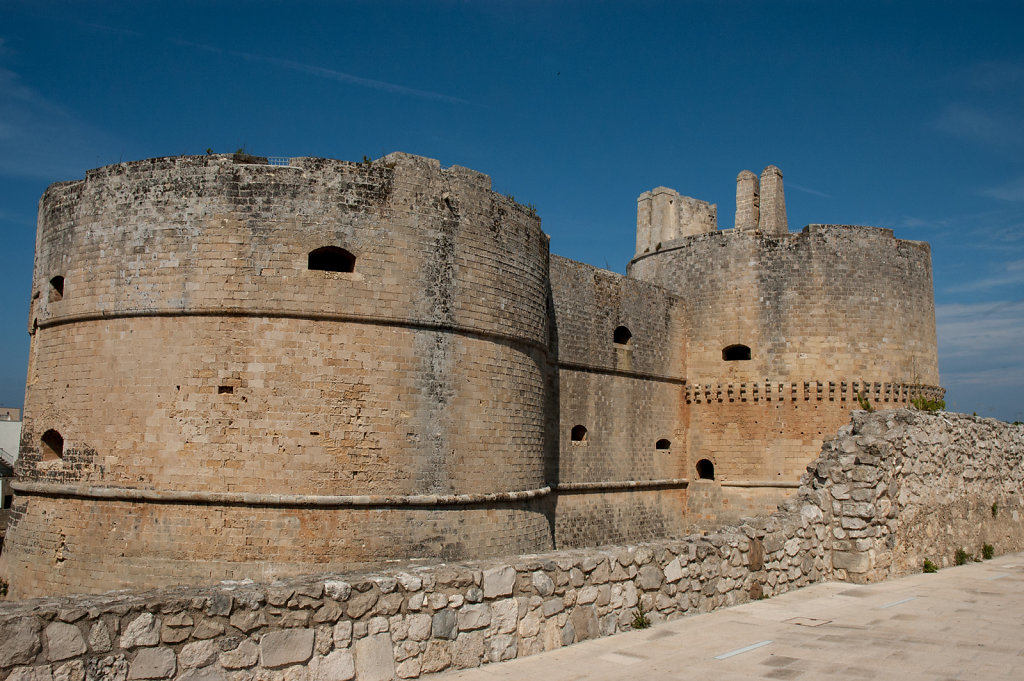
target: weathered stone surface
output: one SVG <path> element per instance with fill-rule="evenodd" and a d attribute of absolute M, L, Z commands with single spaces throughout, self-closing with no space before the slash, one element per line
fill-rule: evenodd
<path fill-rule="evenodd" d="M 435 613 L 433 616 L 431 629 L 433 638 L 448 639 L 454 639 L 457 633 L 457 629 L 458 617 L 456 612 L 450 609 L 446 609 Z"/>
<path fill-rule="evenodd" d="M 540 596 L 545 597 L 552 595 L 554 592 L 555 587 L 554 583 L 548 575 L 541 571 L 533 572 L 532 579 L 532 584 L 534 588 Z"/>
<path fill-rule="evenodd" d="M 368 591 L 355 593 L 349 596 L 346 608 L 346 615 L 351 618 L 357 619 L 370 611 L 377 602 L 379 596 L 378 592 L 369 589 Z"/>
<path fill-rule="evenodd" d="M 415 641 L 424 641 L 431 637 L 432 623 L 432 617 L 425 614 L 416 614 L 408 616 L 407 620 L 408 628 L 408 637 Z"/>
<path fill-rule="evenodd" d="M 156 646 L 160 641 L 160 620 L 154 617 L 153 613 L 143 612 L 129 623 L 120 639 L 120 647 L 127 650 L 137 647 Z"/>
<path fill-rule="evenodd" d="M 517 656 L 517 638 L 513 635 L 505 633 L 492 636 L 486 640 L 487 649 L 486 653 L 488 659 L 491 663 L 513 659 Z"/>
<path fill-rule="evenodd" d="M 396 575 L 396 578 L 406 592 L 412 592 L 420 590 L 423 584 L 422 580 L 420 577 L 407 573 L 403 572 Z"/>
<path fill-rule="evenodd" d="M 104 681 L 126 681 L 128 673 L 128 662 L 124 655 L 120 654 L 97 658 L 90 658 L 85 661 L 87 679 L 101 679 Z"/>
<path fill-rule="evenodd" d="M 0 669 L 11 667 L 15 665 L 23 665 L 31 663 L 42 648 L 40 633 L 42 629 L 42 622 L 34 617 L 28 617 L 21 619 L 0 623 Z"/>
<path fill-rule="evenodd" d="M 333 652 L 322 658 L 315 658 L 311 665 L 312 681 L 348 681 L 354 678 L 356 672 L 354 660 L 351 652 L 346 649 Z"/>
<path fill-rule="evenodd" d="M 832 564 L 835 569 L 844 569 L 854 573 L 864 573 L 869 571 L 872 567 L 870 555 L 866 552 L 842 551 L 834 551 L 832 554 Z"/>
<path fill-rule="evenodd" d="M 396 676 L 401 679 L 416 678 L 420 676 L 422 669 L 422 660 L 418 657 L 412 657 L 403 661 L 396 666 Z"/>
<path fill-rule="evenodd" d="M 678 557 L 671 560 L 666 566 L 664 571 L 665 581 L 669 583 L 674 583 L 679 581 L 683 575 L 683 571 Z"/>
<path fill-rule="evenodd" d="M 85 641 L 78 627 L 74 625 L 61 622 L 53 622 L 44 629 L 44 636 L 47 643 L 47 659 L 51 662 L 59 661 L 78 656 L 87 650 Z"/>
<path fill-rule="evenodd" d="M 516 571 L 510 566 L 501 566 L 484 570 L 483 575 L 483 590 L 485 599 L 492 599 L 504 596 L 508 596 L 512 595 L 516 577 Z"/>
<path fill-rule="evenodd" d="M 312 655 L 314 639 L 314 631 L 310 629 L 290 629 L 270 632 L 263 635 L 259 645 L 261 666 L 269 668 L 277 668 L 306 662 Z"/>
<path fill-rule="evenodd" d="M 233 681 L 221 670 L 211 667 L 206 667 L 201 669 L 189 670 L 178 676 L 176 681 Z"/>
<path fill-rule="evenodd" d="M 18 667 L 12 670 L 10 674 L 7 678 L 7 681 L 54 681 L 50 666 L 44 665 L 43 666 L 27 667 Z"/>
<path fill-rule="evenodd" d="M 244 640 L 235 649 L 219 653 L 219 664 L 226 669 L 231 670 L 246 669 L 255 666 L 259 659 L 260 649 L 252 640 Z"/>
<path fill-rule="evenodd" d="M 332 636 L 335 646 L 339 648 L 344 648 L 349 646 L 353 635 L 353 622 L 345 620 L 336 624 L 332 630 Z"/>
<path fill-rule="evenodd" d="M 488 626 L 491 621 L 491 616 L 490 607 L 485 604 L 463 606 L 458 613 L 458 628 L 462 631 L 480 629 Z"/>
<path fill-rule="evenodd" d="M 190 669 L 203 667 L 213 662 L 221 651 L 216 642 L 211 640 L 197 641 L 184 645 L 178 653 L 178 663 L 182 669 Z"/>
<path fill-rule="evenodd" d="M 224 626 L 217 621 L 205 618 L 196 625 L 191 634 L 192 638 L 199 639 L 210 639 L 219 636 L 224 633 Z"/>
<path fill-rule="evenodd" d="M 228 616 L 231 614 L 234 602 L 232 595 L 223 591 L 216 591 L 210 598 L 210 602 L 206 611 L 209 616 Z"/>
<path fill-rule="evenodd" d="M 262 610 L 255 611 L 249 610 L 244 611 L 237 611 L 231 615 L 229 622 L 232 626 L 243 632 L 247 633 L 267 625 L 267 618 Z"/>
<path fill-rule="evenodd" d="M 385 633 L 380 633 L 357 640 L 353 646 L 354 652 L 356 673 L 359 681 L 391 681 L 395 675 L 395 662 L 390 637 Z"/>
<path fill-rule="evenodd" d="M 595 609 L 591 606 L 578 606 L 572 612 L 570 617 L 576 636 L 575 641 L 581 641 L 596 637 L 599 631 L 597 617 Z"/>
<path fill-rule="evenodd" d="M 351 585 L 347 582 L 336 580 L 324 581 L 324 589 L 326 594 L 332 599 L 336 601 L 344 601 L 348 599 L 352 590 Z"/>
<path fill-rule="evenodd" d="M 131 662 L 128 675 L 128 680 L 145 679 L 164 679 L 173 676 L 176 670 L 176 659 L 173 649 L 157 647 L 155 648 L 145 648 L 139 651 Z"/>
<path fill-rule="evenodd" d="M 94 652 L 102 653 L 109 652 L 112 646 L 112 642 L 109 630 L 106 624 L 103 620 L 97 620 L 91 627 L 89 631 L 88 644 L 89 648 Z"/>
<path fill-rule="evenodd" d="M 433 673 L 441 671 L 448 668 L 452 661 L 450 647 L 450 643 L 446 641 L 433 640 L 428 643 L 426 650 L 423 655 L 422 669 L 422 673 Z"/>
<path fill-rule="evenodd" d="M 83 660 L 74 660 L 64 664 L 53 666 L 53 677 L 54 681 L 85 681 L 85 666 Z"/>
<path fill-rule="evenodd" d="M 638 585 L 645 590 L 655 590 L 661 587 L 663 579 L 663 572 L 657 565 L 648 564 L 643 566 L 639 569 L 639 573 Z"/>
<path fill-rule="evenodd" d="M 476 667 L 480 665 L 485 653 L 484 642 L 484 633 L 479 631 L 461 633 L 451 645 L 452 659 L 452 664 L 455 668 L 462 669 Z"/>

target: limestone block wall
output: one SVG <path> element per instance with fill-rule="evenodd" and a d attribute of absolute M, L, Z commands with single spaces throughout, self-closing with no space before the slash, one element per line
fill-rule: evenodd
<path fill-rule="evenodd" d="M 309 571 L 315 565 L 353 566 L 371 561 L 428 556 L 462 558 L 552 547 L 549 510 L 532 501 L 547 496 L 547 240 L 534 213 L 491 191 L 489 177 L 464 168 L 441 169 L 437 161 L 397 153 L 369 164 L 301 158 L 279 167 L 253 157 L 214 156 L 155 159 L 90 170 L 84 180 L 52 186 L 41 201 L 30 323 L 32 337 L 16 506 L 6 546 L 13 580 L 29 593 L 153 585 L 179 579 L 235 577 L 259 563 L 266 576 Z M 324 247 L 342 249 L 355 258 L 350 272 L 311 268 L 310 254 Z"/>
<path fill-rule="evenodd" d="M 245 580 L 202 587 L 0 603 L 0 681 L 43 678 L 176 679 L 292 678 L 306 671 L 315 678 L 358 679 L 416 678 L 444 670 L 472 667 L 524 656 L 628 629 L 638 607 L 656 622 L 778 594 L 824 579 L 867 581 L 918 570 L 924 556 L 940 564 L 960 546 L 976 553 L 980 542 L 992 543 L 999 554 L 1024 548 L 1021 465 L 1024 428 L 961 415 L 893 410 L 858 414 L 809 466 L 799 489 L 776 512 L 707 534 L 648 543 L 551 552 L 499 559 L 431 565 L 406 564 L 381 572 L 291 578 L 264 585 Z M 989 499 L 1001 504 L 993 516 Z"/>
<path fill-rule="evenodd" d="M 716 479 L 750 481 L 796 480 L 807 461 L 807 451 L 816 451 L 827 436 L 848 421 L 850 411 L 858 408 L 857 393 L 864 393 L 878 409 L 905 405 L 915 393 L 940 396 L 929 249 L 927 244 L 894 239 L 891 230 L 813 224 L 800 233 L 776 235 L 740 230 L 722 231 L 686 238 L 659 252 L 639 256 L 630 263 L 629 276 L 662 285 L 678 296 L 685 320 L 687 400 L 690 405 L 689 453 L 692 464 L 705 459 L 714 463 Z"/>
<path fill-rule="evenodd" d="M 680 308 L 674 298 L 658 287 L 552 255 L 551 280 L 555 337 L 558 452 L 556 526 L 557 546 L 581 546 L 639 540 L 661 536 L 678 536 L 685 533 L 686 419 L 682 397 L 684 365 Z"/>

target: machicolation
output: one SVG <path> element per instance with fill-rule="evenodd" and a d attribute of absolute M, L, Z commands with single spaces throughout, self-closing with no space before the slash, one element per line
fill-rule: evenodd
<path fill-rule="evenodd" d="M 865 398 L 878 409 L 903 407 L 915 396 L 940 397 L 930 256 L 927 243 L 897 240 L 889 229 L 819 224 L 788 232 L 781 170 L 738 176 L 736 228 L 719 230 L 716 207 L 661 186 L 638 197 L 637 251 L 624 276 L 551 255 L 536 213 L 493 191 L 487 175 L 398 152 L 367 164 L 301 157 L 273 166 L 260 157 L 223 155 L 164 158 L 108 166 L 49 188 L 41 200 L 29 327 L 31 347 L 16 494 L 4 554 L 13 597 L 350 570 L 415 559 L 461 560 L 676 536 L 773 509 L 796 489 L 804 469 Z"/>

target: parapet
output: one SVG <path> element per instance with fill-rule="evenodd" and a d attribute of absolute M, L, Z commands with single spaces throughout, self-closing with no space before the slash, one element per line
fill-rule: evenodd
<path fill-rule="evenodd" d="M 697 199 L 681 195 L 675 190 L 665 187 L 658 187 L 640 194 L 637 200 L 637 240 L 636 255 L 659 250 L 663 245 L 682 237 L 717 231 L 717 206 Z"/>

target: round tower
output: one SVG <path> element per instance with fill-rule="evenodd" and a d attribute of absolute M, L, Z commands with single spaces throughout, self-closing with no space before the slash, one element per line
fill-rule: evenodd
<path fill-rule="evenodd" d="M 14 597 L 58 593 L 345 569 L 390 560 L 423 557 L 451 559 L 543 550 L 552 546 L 545 475 L 545 396 L 548 242 L 534 213 L 491 191 L 489 177 L 464 168 L 441 169 L 437 160 L 394 154 L 365 164 L 301 157 L 281 166 L 250 156 L 177 157 L 119 164 L 87 172 L 85 180 L 52 185 L 41 199 L 30 323 L 31 353 L 14 512 L 5 550 Z"/>
<path fill-rule="evenodd" d="M 742 173 L 738 179 L 737 230 L 713 230 L 664 242 L 658 250 L 638 253 L 629 265 L 629 276 L 660 285 L 679 296 L 685 311 L 689 471 L 692 478 L 713 480 L 736 498 L 731 502 L 737 516 L 772 508 L 779 493 L 763 491 L 794 486 L 823 441 L 848 422 L 850 409 L 901 407 L 918 395 L 940 398 L 930 251 L 926 243 L 895 239 L 890 229 L 833 225 L 810 225 L 799 233 L 786 233 L 780 170 L 770 165 L 763 175 L 759 193 L 753 173 Z M 691 486 L 691 503 L 729 511 L 720 499 L 704 498 Z M 752 228 L 758 198 L 761 228 Z M 768 501 L 758 506 L 758 494 Z"/>

